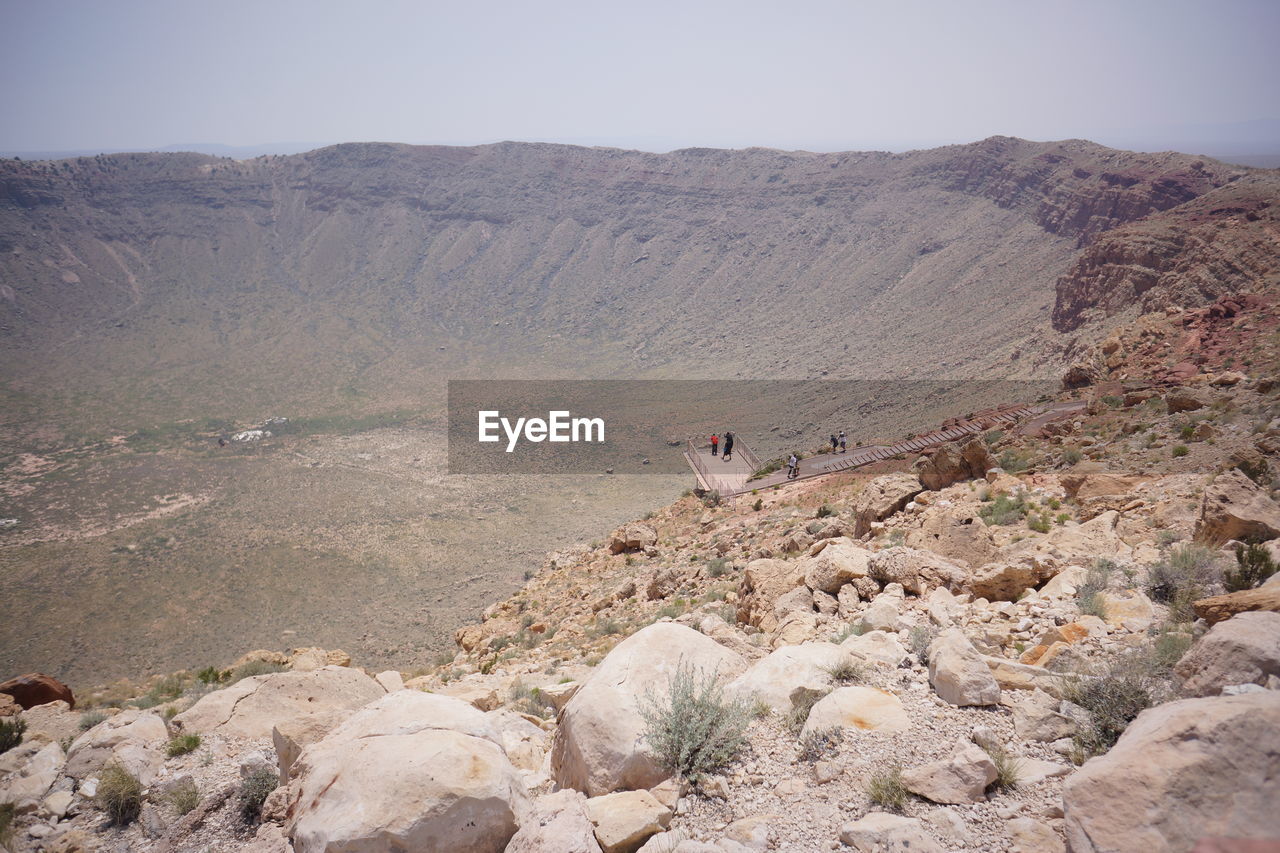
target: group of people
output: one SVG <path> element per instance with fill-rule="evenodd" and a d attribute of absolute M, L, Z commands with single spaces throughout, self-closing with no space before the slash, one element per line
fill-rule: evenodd
<path fill-rule="evenodd" d="M 730 461 L 733 449 L 734 439 L 733 433 L 726 431 L 723 437 L 723 452 L 720 457 L 725 461 Z M 720 435 L 712 434 L 710 438 L 712 456 L 716 456 L 721 442 Z"/>
<path fill-rule="evenodd" d="M 838 435 L 834 434 L 830 434 L 830 441 L 833 453 L 837 452 L 837 447 L 840 453 L 846 452 L 847 448 L 847 441 L 845 432 L 841 430 Z"/>

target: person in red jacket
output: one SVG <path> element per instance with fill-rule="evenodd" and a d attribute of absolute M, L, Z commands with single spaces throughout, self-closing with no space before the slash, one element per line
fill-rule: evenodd
<path fill-rule="evenodd" d="M 717 455 L 719 442 L 719 437 L 715 434 L 710 435 L 711 448 L 711 452 L 713 457 Z"/>

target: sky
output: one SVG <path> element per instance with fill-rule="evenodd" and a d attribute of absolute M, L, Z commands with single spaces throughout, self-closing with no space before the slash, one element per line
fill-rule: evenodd
<path fill-rule="evenodd" d="M 605 0 L 489 0 L 485 2 L 286 0 L 0 0 L 6 47 L 0 54 L 0 151 L 145 150 L 192 143 L 317 145 L 348 141 L 471 144 L 508 140 L 560 141 L 661 151 L 690 146 L 901 150 L 1008 135 L 1040 140 L 1080 137 L 1132 149 L 1280 153 L 1280 8 L 1278 0 L 1109 0 L 1102 2 L 859 0 L 612 2 Z"/>

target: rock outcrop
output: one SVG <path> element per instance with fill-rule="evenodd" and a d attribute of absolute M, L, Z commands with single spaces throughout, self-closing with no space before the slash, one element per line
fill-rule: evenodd
<path fill-rule="evenodd" d="M 865 484 L 855 500 L 854 507 L 855 526 L 854 537 L 859 538 L 865 536 L 870 530 L 873 523 L 882 520 L 899 511 L 914 497 L 924 491 L 924 487 L 915 475 L 903 473 L 894 473 L 877 477 Z"/>
<path fill-rule="evenodd" d="M 28 709 L 56 701 L 65 701 L 71 709 L 75 707 L 76 700 L 71 689 L 57 679 L 41 673 L 31 673 L 0 682 L 0 694 L 6 694 L 12 697 L 16 703 L 24 709 Z"/>
<path fill-rule="evenodd" d="M 1198 539 L 1214 542 L 1252 538 L 1273 539 L 1280 535 L 1280 507 L 1255 483 L 1237 469 L 1231 469 L 1218 475 L 1204 491 L 1196 533 Z"/>
<path fill-rule="evenodd" d="M 1193 696 L 1216 696 L 1224 687 L 1243 684 L 1267 685 L 1270 678 L 1280 679 L 1280 612 L 1247 612 L 1218 623 L 1181 658 L 1174 669 L 1183 682 L 1183 689 Z"/>

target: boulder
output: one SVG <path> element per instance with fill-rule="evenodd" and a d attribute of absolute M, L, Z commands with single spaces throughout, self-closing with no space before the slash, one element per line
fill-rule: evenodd
<path fill-rule="evenodd" d="M 1065 853 L 1065 844 L 1049 824 L 1027 817 L 1019 817 L 1010 820 L 1006 826 L 1008 830 L 1011 842 L 1010 853 Z"/>
<path fill-rule="evenodd" d="M 879 631 L 870 631 L 860 635 L 851 635 L 840 644 L 841 648 L 856 658 L 867 661 L 896 667 L 907 657 L 908 653 L 895 634 Z"/>
<path fill-rule="evenodd" d="M 1073 853 L 1100 851 L 1189 850 L 1204 837 L 1269 838 L 1280 836 L 1280 809 L 1276 809 L 1276 779 L 1280 777 L 1280 691 L 1265 691 L 1234 696 L 1178 700 L 1145 710 L 1133 721 L 1110 752 L 1090 760 L 1067 780 L 1063 794 L 1067 842 Z"/>
<path fill-rule="evenodd" d="M 1064 676 L 1049 671 L 1040 666 L 1030 665 L 998 657 L 982 655 L 981 658 L 1001 690 L 1041 690 L 1054 697 L 1062 698 L 1065 682 Z"/>
<path fill-rule="evenodd" d="M 68 776 L 81 779 L 97 772 L 108 763 L 118 762 L 145 786 L 149 785 L 163 766 L 164 758 L 161 749 L 168 740 L 168 731 L 163 721 L 156 713 L 133 709 L 123 711 L 107 719 L 83 734 L 72 743 L 68 751 L 65 771 Z"/>
<path fill-rule="evenodd" d="M 325 711 L 354 710 L 387 695 L 379 684 L 361 671 L 345 667 L 329 665 L 313 671 L 274 673 L 246 678 L 226 688 L 205 695 L 190 708 L 173 719 L 174 726 L 183 732 L 214 733 L 254 739 L 270 737 L 274 726 L 288 719 Z"/>
<path fill-rule="evenodd" d="M 943 506 L 929 507 L 921 517 L 919 528 L 908 532 L 905 542 L 907 546 L 932 552 L 950 560 L 971 565 L 983 565 L 996 559 L 998 551 L 992 531 L 977 513 L 971 503 L 958 506 Z"/>
<path fill-rule="evenodd" d="M 308 672 L 320 669 L 326 666 L 335 666 L 346 667 L 350 666 L 351 660 L 349 654 L 342 650 L 327 650 L 316 647 L 295 649 L 288 661 L 289 668 L 298 672 Z"/>
<path fill-rule="evenodd" d="M 989 755 L 977 745 L 969 744 L 945 759 L 906 770 L 902 774 L 903 783 L 908 790 L 936 803 L 947 804 L 974 803 L 985 800 L 985 790 L 997 777 L 997 769 Z"/>
<path fill-rule="evenodd" d="M 1280 536 L 1280 506 L 1263 490 L 1239 470 L 1234 468 L 1218 475 L 1204 490 L 1195 535 L 1198 540 L 1216 542 L 1253 538 L 1268 540 Z"/>
<path fill-rule="evenodd" d="M 35 811 L 39 806 L 63 770 L 66 760 L 62 747 L 57 743 L 47 743 L 31 742 L 22 744 L 0 755 L 0 804 L 12 804 L 16 812 L 20 814 Z"/>
<path fill-rule="evenodd" d="M 304 715 L 294 716 L 282 721 L 273 727 L 272 738 L 277 757 L 277 764 L 281 785 L 285 784 L 289 781 L 292 767 L 305 747 L 322 739 L 352 712 L 346 711 L 323 711 Z"/>
<path fill-rule="evenodd" d="M 35 739 L 42 736 L 49 740 L 70 740 L 81 735 L 80 720 L 82 715 L 72 712 L 67 702 L 60 700 L 35 706 L 20 713 L 21 718 L 27 725 L 26 739 Z"/>
<path fill-rule="evenodd" d="M 867 576 L 871 552 L 861 547 L 845 536 L 820 543 L 824 546 L 815 554 L 798 561 L 797 569 L 803 571 L 805 584 L 810 589 L 833 595 L 837 594 L 843 586 L 855 579 Z"/>
<path fill-rule="evenodd" d="M 1042 742 L 1051 742 L 1073 736 L 1076 732 L 1076 724 L 1074 719 L 1058 711 L 1060 701 L 1042 690 L 1034 689 L 1006 703 L 1011 707 L 1015 732 L 1022 740 Z"/>
<path fill-rule="evenodd" d="M 725 696 L 732 698 L 740 698 L 748 702 L 760 701 L 779 713 L 787 713 L 792 709 L 794 699 L 799 693 L 820 694 L 830 689 L 832 681 L 831 671 L 852 662 L 851 655 L 840 646 L 825 641 L 794 646 L 781 647 L 753 665 L 725 687 Z"/>
<path fill-rule="evenodd" d="M 375 674 L 374 679 L 386 692 L 390 693 L 405 689 L 403 677 L 400 672 L 393 670 L 388 670 Z"/>
<path fill-rule="evenodd" d="M 873 812 L 860 819 L 843 825 L 840 831 L 840 840 L 858 853 L 944 853 L 944 848 L 937 844 L 927 833 L 922 820 L 881 812 Z"/>
<path fill-rule="evenodd" d="M 876 597 L 864 611 L 862 615 L 860 624 L 865 631 L 896 632 L 899 626 L 899 606 L 902 601 L 902 597 L 883 593 Z"/>
<path fill-rule="evenodd" d="M 950 588 L 956 586 L 970 574 L 968 567 L 949 560 L 927 551 L 899 546 L 877 552 L 870 561 L 870 576 L 883 583 L 900 583 L 906 592 L 916 595 L 924 594 L 934 587 L 941 586 Z"/>
<path fill-rule="evenodd" d="M 1193 607 L 1196 616 L 1206 620 L 1211 626 L 1242 613 L 1259 611 L 1264 612 L 1280 612 L 1280 582 L 1275 583 L 1269 582 L 1261 587 L 1212 597 L 1195 601 Z M 1280 578 L 1279 573 L 1272 578 Z"/>
<path fill-rule="evenodd" d="M 649 525 L 637 522 L 625 524 L 611 535 L 609 546 L 610 553 L 615 554 L 631 551 L 639 551 L 657 546 L 657 532 Z"/>
<path fill-rule="evenodd" d="M 1217 396 L 1206 390 L 1180 387 L 1167 392 L 1164 398 L 1169 414 L 1188 411 L 1194 411 L 1212 405 Z"/>
<path fill-rule="evenodd" d="M 777 627 L 777 620 L 774 611 L 774 603 L 785 594 L 804 584 L 804 570 L 799 564 L 777 559 L 758 559 L 748 563 L 739 582 L 737 616 L 738 622 L 756 627 L 767 632 Z"/>
<path fill-rule="evenodd" d="M 1052 577 L 1052 569 L 1049 563 L 1029 560 L 1014 562 L 991 563 L 978 569 L 962 587 L 967 590 L 976 598 L 985 598 L 991 601 L 1016 601 L 1023 591 L 1029 588 L 1034 588 Z"/>
<path fill-rule="evenodd" d="M 680 624 L 659 622 L 642 629 L 615 647 L 563 709 L 552 749 L 552 775 L 560 787 L 572 787 L 595 797 L 622 789 L 649 788 L 671 775 L 642 737 L 646 727 L 636 704 L 649 693 L 659 698 L 666 694 L 671 676 L 682 666 L 730 681 L 746 670 L 746 659 L 696 631 Z"/>
<path fill-rule="evenodd" d="M 1059 481 L 1069 497 L 1082 501 L 1103 497 L 1123 497 L 1131 495 L 1135 489 L 1145 481 L 1144 477 L 1117 473 L 1110 470 L 1102 463 L 1091 461 L 1077 464 L 1059 476 Z"/>
<path fill-rule="evenodd" d="M 1225 686 L 1243 684 L 1266 685 L 1270 677 L 1280 677 L 1280 612 L 1248 612 L 1242 613 L 1216 625 L 1191 648 L 1175 666 L 1175 672 L 1182 680 L 1184 690 L 1195 697 L 1217 695 Z"/>
<path fill-rule="evenodd" d="M 480 684 L 448 684 L 435 691 L 439 694 L 460 700 L 470 705 L 480 711 L 492 711 L 502 706 L 502 700 L 497 690 L 492 686 Z"/>
<path fill-rule="evenodd" d="M 894 694 L 876 688 L 857 686 L 850 686 L 836 689 L 820 700 L 813 706 L 801 733 L 801 738 L 810 733 L 835 728 L 853 728 L 865 731 L 904 732 L 909 729 L 910 723 L 906 710 Z"/>
<path fill-rule="evenodd" d="M 641 847 L 649 837 L 666 829 L 673 816 L 672 811 L 662 804 L 646 789 L 613 793 L 588 799 L 585 804 L 586 813 L 594 829 L 596 839 L 604 853 L 633 853 Z"/>
<path fill-rule="evenodd" d="M 1122 627 L 1131 632 L 1143 632 L 1155 622 L 1155 614 L 1152 602 L 1145 594 L 1138 590 L 1130 589 L 1121 593 L 1099 592 L 1099 601 L 1102 606 L 1105 622 L 1113 628 Z"/>
<path fill-rule="evenodd" d="M 1129 558 L 1134 550 L 1120 538 L 1117 528 L 1121 514 L 1115 510 L 1107 510 L 1081 524 L 1068 521 L 1065 525 L 1053 527 L 1050 532 L 1042 537 L 1032 537 L 1002 548 L 1006 559 L 1032 558 L 1037 559 L 1052 558 L 1064 563 L 1091 563 L 1100 554 L 1122 559 Z"/>
<path fill-rule="evenodd" d="M 898 472 L 877 477 L 866 483 L 856 497 L 853 510 L 855 522 L 854 537 L 861 538 L 870 531 L 872 523 L 883 520 L 900 511 L 913 498 L 925 489 L 918 478 L 910 474 Z"/>
<path fill-rule="evenodd" d="M 31 673 L 0 682 L 0 694 L 7 694 L 12 697 L 16 703 L 24 709 L 28 709 L 55 701 L 65 701 L 72 710 L 75 706 L 74 694 L 65 684 L 50 676 L 40 673 Z"/>
<path fill-rule="evenodd" d="M 368 716 L 357 725 L 354 717 L 318 742 L 307 747 L 295 766 L 295 780 L 289 784 L 286 829 L 298 853 L 380 853 L 387 850 L 446 851 L 503 851 L 528 808 L 527 794 L 518 774 L 499 745 L 488 740 L 448 729 L 405 726 L 405 720 L 397 716 L 383 724 Z"/>
<path fill-rule="evenodd" d="M 985 442 L 977 437 L 972 437 L 963 443 L 947 443 L 937 448 L 933 453 L 919 458 L 913 465 L 913 471 L 925 489 L 936 491 L 963 480 L 985 477 L 987 471 L 998 465 Z"/>
<path fill-rule="evenodd" d="M 943 631 L 931 644 L 928 651 L 929 659 L 929 680 L 938 696 L 951 704 L 960 706 L 997 704 L 1000 699 L 1000 686 L 975 648 L 958 628 L 950 628 Z"/>
<path fill-rule="evenodd" d="M 602 853 L 586 809 L 586 797 L 580 792 L 568 788 L 538 798 L 533 801 L 531 811 L 505 849 L 504 853 Z"/>
<path fill-rule="evenodd" d="M 351 740 L 364 738 L 407 735 L 435 729 L 450 730 L 488 741 L 501 747 L 502 740 L 493 717 L 456 698 L 410 690 L 406 690 L 391 694 L 387 694 L 352 713 L 348 713 L 323 740 Z"/>

